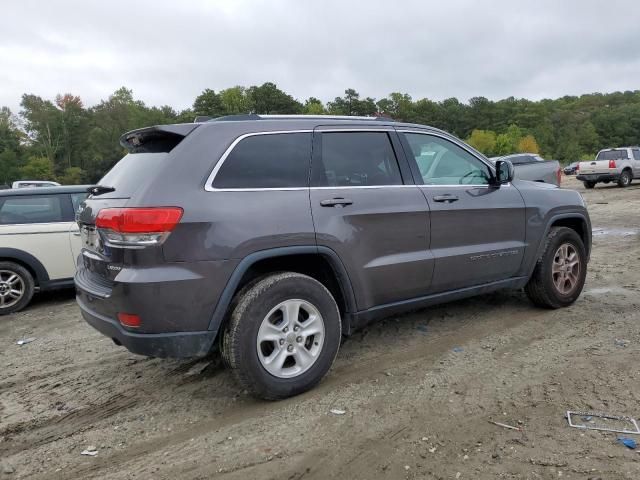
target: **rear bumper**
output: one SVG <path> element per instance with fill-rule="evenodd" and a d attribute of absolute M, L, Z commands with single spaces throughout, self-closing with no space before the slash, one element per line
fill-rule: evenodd
<path fill-rule="evenodd" d="M 101 315 L 91 309 L 89 299 L 91 295 L 78 291 L 77 301 L 84 319 L 87 323 L 104 335 L 112 339 L 118 344 L 123 346 L 133 353 L 147 356 L 158 357 L 185 358 L 206 356 L 211 350 L 215 339 L 215 332 L 211 331 L 178 332 L 164 333 L 136 333 L 124 329 L 117 320 Z"/>
<path fill-rule="evenodd" d="M 576 178 L 580 181 L 598 182 L 609 181 L 618 181 L 620 175 L 616 173 L 617 174 L 607 173 L 595 173 L 593 174 L 578 174 Z"/>

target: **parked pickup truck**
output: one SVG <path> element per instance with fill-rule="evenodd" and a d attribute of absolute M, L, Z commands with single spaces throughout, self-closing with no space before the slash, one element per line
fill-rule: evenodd
<path fill-rule="evenodd" d="M 584 183 L 585 188 L 590 189 L 594 188 L 597 183 L 604 183 L 617 182 L 618 186 L 623 187 L 629 186 L 634 178 L 640 178 L 640 147 L 635 146 L 633 147 L 624 147 L 608 149 L 599 151 L 594 161 L 581 162 L 578 167 L 578 174 L 576 178 Z"/>
<path fill-rule="evenodd" d="M 560 186 L 561 180 L 561 168 L 559 162 L 554 160 L 545 160 L 537 154 L 529 153 L 521 153 L 498 157 L 494 157 L 490 159 L 494 163 L 499 160 L 508 160 L 515 166 L 515 178 L 532 181 L 548 183 Z"/>

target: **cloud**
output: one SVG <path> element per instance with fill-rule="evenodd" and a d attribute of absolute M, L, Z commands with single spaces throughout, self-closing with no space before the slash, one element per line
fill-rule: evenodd
<path fill-rule="evenodd" d="M 66 91 L 78 95 L 90 106 L 123 85 L 133 89 L 135 96 L 154 106 L 168 104 L 179 109 L 188 107 L 204 88 L 220 89 L 236 85 L 251 85 L 271 81 L 301 100 L 313 95 L 327 101 L 351 86 L 364 96 L 383 97 L 393 91 L 407 92 L 415 98 L 443 99 L 454 96 L 464 100 L 477 95 L 496 99 L 512 96 L 536 99 L 592 92 L 637 89 L 640 76 L 640 49 L 637 42 L 640 11 L 636 1 L 611 0 L 605 3 L 593 0 L 516 2 L 500 0 L 481 3 L 471 0 L 454 0 L 447 2 L 365 0 L 308 2 L 299 0 L 169 1 L 134 1 L 112 0 L 108 2 L 11 0 L 3 4 L 3 33 L 0 42 L 0 104 L 17 110 L 22 93 L 33 93 L 49 98 Z"/>

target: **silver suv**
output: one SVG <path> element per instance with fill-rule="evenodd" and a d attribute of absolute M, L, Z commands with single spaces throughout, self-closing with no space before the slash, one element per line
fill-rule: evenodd
<path fill-rule="evenodd" d="M 135 353 L 160 357 L 200 357 L 218 349 L 242 386 L 259 397 L 274 399 L 295 395 L 312 387 L 327 373 L 339 349 L 341 336 L 375 319 L 504 288 L 524 288 L 535 304 L 552 309 L 571 305 L 583 288 L 591 244 L 591 223 L 580 194 L 547 184 L 514 180 L 510 161 L 492 162 L 452 135 L 430 127 L 372 118 L 304 117 L 273 117 L 250 115 L 190 124 L 157 126 L 126 133 L 120 143 L 130 151 L 94 188 L 78 214 L 83 246 L 75 279 L 81 313 L 90 325 Z"/>

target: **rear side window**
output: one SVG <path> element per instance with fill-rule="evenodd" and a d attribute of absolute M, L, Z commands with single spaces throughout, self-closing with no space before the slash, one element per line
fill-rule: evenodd
<path fill-rule="evenodd" d="M 625 148 L 621 150 L 612 150 L 602 151 L 598 153 L 596 160 L 610 160 L 627 159 L 627 152 Z"/>
<path fill-rule="evenodd" d="M 311 149 L 311 133 L 286 133 L 284 134 L 265 134 L 250 136 L 240 141 L 223 161 L 222 165 L 216 174 L 212 186 L 217 189 L 289 188 L 307 187 L 308 183 Z"/>
<path fill-rule="evenodd" d="M 363 186 L 399 185 L 403 183 L 397 160 L 387 132 L 326 132 L 321 134 L 321 158 L 318 165 L 314 164 L 313 171 L 314 186 L 344 186 L 348 187 Z"/>
<path fill-rule="evenodd" d="M 633 156 L 635 160 L 640 160 L 640 150 L 638 149 L 633 149 L 632 152 L 633 152 Z"/>
<path fill-rule="evenodd" d="M 0 224 L 22 224 L 64 222 L 61 196 L 37 196 L 20 196 L 0 200 Z"/>

